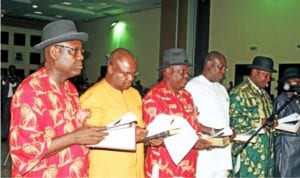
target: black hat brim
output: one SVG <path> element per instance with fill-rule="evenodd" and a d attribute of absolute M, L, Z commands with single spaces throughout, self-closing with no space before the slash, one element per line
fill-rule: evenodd
<path fill-rule="evenodd" d="M 163 70 L 165 68 L 175 65 L 186 65 L 190 67 L 194 67 L 194 65 L 190 63 L 175 63 L 171 64 L 165 65 L 160 66 L 157 70 Z"/>
<path fill-rule="evenodd" d="M 281 83 L 283 83 L 287 80 L 291 78 L 300 78 L 300 75 L 298 74 L 289 74 L 291 75 L 284 76 L 281 78 L 280 78 L 278 82 Z"/>
<path fill-rule="evenodd" d="M 256 65 L 251 64 L 246 66 L 251 69 L 258 69 L 270 72 L 275 73 L 276 73 L 278 72 L 274 69 L 268 69 L 260 66 L 256 66 Z"/>
<path fill-rule="evenodd" d="M 70 33 L 54 37 L 43 41 L 35 45 L 34 48 L 37 50 L 39 50 L 43 49 L 48 46 L 53 44 L 66 41 L 79 40 L 83 42 L 86 42 L 88 39 L 88 34 L 84 32 L 73 32 L 75 33 Z"/>

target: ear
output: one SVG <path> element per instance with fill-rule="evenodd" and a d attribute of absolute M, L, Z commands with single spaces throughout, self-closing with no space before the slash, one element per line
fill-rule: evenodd
<path fill-rule="evenodd" d="M 52 60 L 53 59 L 57 59 L 59 54 L 59 49 L 53 45 L 49 47 L 49 54 Z"/>
<path fill-rule="evenodd" d="M 165 69 L 164 69 L 167 75 L 171 75 L 173 71 L 172 68 L 168 67 Z"/>
<path fill-rule="evenodd" d="M 252 71 L 255 75 L 256 74 L 259 72 L 258 70 L 254 68 Z"/>
<path fill-rule="evenodd" d="M 212 60 L 208 60 L 207 63 L 208 66 L 212 66 L 213 65 L 213 61 Z"/>
<path fill-rule="evenodd" d="M 112 75 L 114 71 L 114 70 L 112 65 L 108 65 L 107 69 L 107 73 L 108 75 Z"/>
<path fill-rule="evenodd" d="M 257 69 L 253 68 L 252 70 L 251 68 L 250 76 L 254 77 L 257 76 L 257 75 L 259 71 Z"/>

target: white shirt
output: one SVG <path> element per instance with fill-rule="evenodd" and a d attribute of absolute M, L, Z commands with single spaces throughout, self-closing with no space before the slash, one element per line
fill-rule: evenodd
<path fill-rule="evenodd" d="M 218 82 L 210 82 L 207 78 L 201 75 L 190 80 L 186 86 L 186 88 L 191 94 L 193 98 L 194 103 L 197 107 L 200 113 L 198 117 L 198 122 L 206 126 L 219 129 L 220 128 L 229 127 L 229 97 L 225 88 L 225 87 Z M 199 150 L 199 153 L 197 163 L 197 171 L 199 175 L 206 170 L 212 171 L 217 170 L 227 170 L 232 169 L 231 144 L 223 148 L 214 148 L 210 150 Z"/>

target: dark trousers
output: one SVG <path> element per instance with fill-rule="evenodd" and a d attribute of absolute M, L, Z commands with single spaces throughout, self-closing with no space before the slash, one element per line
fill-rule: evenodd
<path fill-rule="evenodd" d="M 300 177 L 300 158 L 299 160 L 300 154 L 300 135 L 282 134 L 281 134 L 275 137 L 275 159 L 276 163 L 275 168 L 275 177 Z"/>
<path fill-rule="evenodd" d="M 3 100 L 2 105 L 2 110 L 1 127 L 1 131 L 2 139 L 7 139 L 9 134 L 10 120 L 11 115 L 10 112 L 10 108 L 11 98 L 6 98 L 4 99 L 3 97 L 2 102 Z"/>

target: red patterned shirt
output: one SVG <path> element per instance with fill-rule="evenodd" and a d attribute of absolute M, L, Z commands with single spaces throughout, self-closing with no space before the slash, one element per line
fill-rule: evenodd
<path fill-rule="evenodd" d="M 51 78 L 45 68 L 41 68 L 22 82 L 15 93 L 11 105 L 10 147 L 10 151 L 12 160 L 12 177 L 22 176 L 23 177 L 87 177 L 88 159 L 88 148 L 78 145 L 73 145 L 47 158 L 43 158 L 50 147 L 52 138 L 60 136 L 69 133 L 82 126 L 83 121 L 79 116 L 78 112 L 80 108 L 79 102 L 78 93 L 74 85 L 67 81 L 61 86 L 57 86 Z"/>
<path fill-rule="evenodd" d="M 146 124 L 147 125 L 154 120 L 157 115 L 161 113 L 167 114 L 178 115 L 186 119 L 195 130 L 199 131 L 200 127 L 197 121 L 197 112 L 195 111 L 193 101 L 191 95 L 185 90 L 180 91 L 177 95 L 170 90 L 163 82 L 161 82 L 153 87 L 146 95 L 143 100 L 143 117 Z M 188 153 L 178 165 L 174 164 L 167 150 L 164 146 L 154 147 L 149 146 L 146 153 L 145 167 L 146 177 L 155 176 L 153 165 L 159 165 L 159 177 L 194 177 L 195 175 L 197 155 L 197 150 L 193 149 Z"/>

